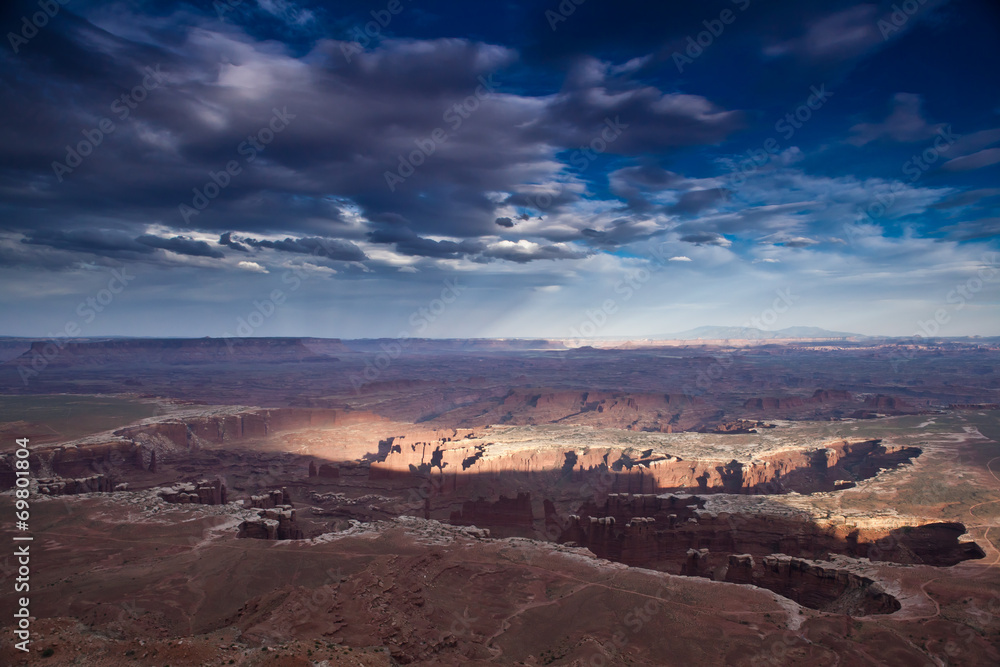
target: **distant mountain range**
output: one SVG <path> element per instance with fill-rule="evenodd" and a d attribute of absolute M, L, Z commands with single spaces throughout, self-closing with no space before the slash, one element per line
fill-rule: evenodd
<path fill-rule="evenodd" d="M 754 340 L 822 339 L 855 339 L 866 338 L 866 336 L 859 334 L 826 330 L 818 327 L 798 326 L 771 331 L 748 327 L 714 326 L 703 326 L 681 332 L 657 336 L 653 338 L 667 340 L 720 340 L 731 339 Z"/>

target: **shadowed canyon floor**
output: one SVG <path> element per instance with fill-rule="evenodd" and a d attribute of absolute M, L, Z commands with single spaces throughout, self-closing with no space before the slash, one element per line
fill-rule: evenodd
<path fill-rule="evenodd" d="M 268 363 L 253 362 L 272 343 L 171 342 L 141 360 L 151 341 L 75 344 L 24 383 L 17 369 L 33 351 L 0 365 L 5 437 L 0 448 L 0 487 L 14 486 L 16 437 L 31 437 L 32 655 L 0 646 L 2 664 L 34 664 L 47 649 L 46 664 L 288 664 L 756 665 L 819 664 L 977 665 L 1000 662 L 1000 422 L 995 349 L 974 345 L 915 350 L 893 371 L 894 346 L 831 348 L 785 345 L 560 350 L 557 342 L 447 344 L 416 341 L 380 369 L 380 343 L 284 339 Z M 13 492 L 0 494 L 0 511 L 13 512 Z M 16 571 L 10 558 L 2 563 L 5 579 Z M 9 585 L 0 600 L 13 604 Z"/>

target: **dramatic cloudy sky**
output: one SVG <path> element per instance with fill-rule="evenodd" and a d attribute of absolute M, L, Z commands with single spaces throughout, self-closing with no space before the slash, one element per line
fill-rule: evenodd
<path fill-rule="evenodd" d="M 650 335 L 710 324 L 740 326 L 761 315 L 772 329 L 803 324 L 870 334 L 910 335 L 938 313 L 941 335 L 1000 334 L 1000 247 L 1000 10 L 986 0 L 889 2 L 720 0 L 692 2 L 437 2 L 432 0 L 164 2 L 66 0 L 49 20 L 36 2 L 4 2 L 0 59 L 0 263 L 2 335 L 48 335 L 75 323 L 81 335 L 234 335 L 242 319 L 254 322 L 253 335 L 386 336 L 570 336 L 591 319 L 599 336 Z M 781 292 L 792 304 L 776 317 L 769 310 Z"/>

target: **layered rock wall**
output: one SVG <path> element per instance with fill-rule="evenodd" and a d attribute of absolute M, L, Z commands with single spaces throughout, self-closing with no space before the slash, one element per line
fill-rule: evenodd
<path fill-rule="evenodd" d="M 670 492 L 776 493 L 829 491 L 877 473 L 879 469 L 908 462 L 920 453 L 918 448 L 885 446 L 877 440 L 831 442 L 816 450 L 790 450 L 747 462 L 700 460 L 684 460 L 673 456 L 652 454 L 634 459 L 620 449 L 595 447 L 583 451 L 535 450 L 489 456 L 489 445 L 431 442 L 392 445 L 381 459 L 371 463 L 370 475 L 372 480 L 401 479 L 417 474 L 434 477 L 436 487 L 458 493 L 473 490 L 484 478 L 512 486 L 572 484 L 619 493 L 644 494 Z"/>

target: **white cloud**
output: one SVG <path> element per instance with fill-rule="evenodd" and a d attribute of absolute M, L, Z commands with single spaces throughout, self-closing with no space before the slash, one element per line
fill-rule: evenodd
<path fill-rule="evenodd" d="M 240 261 L 237 265 L 239 268 L 248 271 L 260 273 L 268 273 L 267 269 L 259 263 L 251 261 Z"/>

